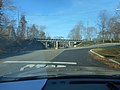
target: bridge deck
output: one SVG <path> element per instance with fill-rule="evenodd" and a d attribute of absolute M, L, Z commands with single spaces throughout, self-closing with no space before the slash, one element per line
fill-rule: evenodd
<path fill-rule="evenodd" d="M 42 41 L 53 42 L 53 41 L 56 42 L 56 41 L 61 42 L 81 42 L 83 40 L 78 40 L 66 39 L 37 39 L 37 41 Z"/>

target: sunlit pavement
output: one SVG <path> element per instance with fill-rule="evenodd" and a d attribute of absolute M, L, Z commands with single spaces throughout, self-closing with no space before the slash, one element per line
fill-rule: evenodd
<path fill-rule="evenodd" d="M 92 66 L 98 67 L 112 69 L 110 68 L 104 64 L 98 61 L 93 59 L 89 54 L 88 51 L 92 48 L 94 47 L 84 47 L 82 48 L 77 48 L 67 49 L 51 50 L 40 50 L 25 54 L 19 55 L 3 58 L 1 59 L 0 64 L 0 75 L 8 74 L 16 72 L 21 71 L 27 68 L 31 69 L 32 68 L 38 68 L 45 67 L 43 66 L 50 67 L 64 67 L 68 66 L 67 67 L 72 65 L 79 66 L 83 66 L 87 67 L 90 66 L 94 67 Z M 47 65 L 45 63 L 49 63 L 52 65 L 48 65 L 46 66 Z M 55 64 L 59 64 L 57 66 L 53 65 Z M 65 65 L 61 65 L 62 62 Z"/>

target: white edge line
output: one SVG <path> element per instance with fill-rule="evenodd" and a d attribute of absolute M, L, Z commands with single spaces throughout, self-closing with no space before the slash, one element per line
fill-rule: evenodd
<path fill-rule="evenodd" d="M 91 52 L 97 55 L 102 58 L 106 58 L 105 57 L 95 52 L 91 49 L 90 52 Z M 111 61 L 119 65 L 120 65 L 120 63 L 112 59 L 108 59 Z"/>
<path fill-rule="evenodd" d="M 38 63 L 45 64 L 78 64 L 75 62 L 55 62 L 43 61 L 5 61 L 2 63 L 36 63 L 40 64 Z"/>
<path fill-rule="evenodd" d="M 102 58 L 106 58 L 105 57 L 97 53 L 92 50 L 89 51 L 97 55 Z"/>

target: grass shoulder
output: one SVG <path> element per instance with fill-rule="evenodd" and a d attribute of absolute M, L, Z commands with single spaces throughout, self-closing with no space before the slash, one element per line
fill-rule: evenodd
<path fill-rule="evenodd" d="M 107 58 L 115 60 L 118 62 L 120 62 L 120 48 L 96 48 L 98 49 L 93 49 L 93 51 Z"/>

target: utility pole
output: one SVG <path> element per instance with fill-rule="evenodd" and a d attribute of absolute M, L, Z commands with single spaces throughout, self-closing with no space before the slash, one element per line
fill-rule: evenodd
<path fill-rule="evenodd" d="M 20 15 L 20 8 L 18 8 L 17 13 L 18 23 L 18 27 L 19 27 Z"/>

